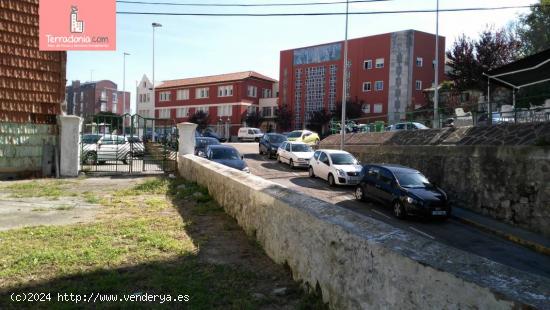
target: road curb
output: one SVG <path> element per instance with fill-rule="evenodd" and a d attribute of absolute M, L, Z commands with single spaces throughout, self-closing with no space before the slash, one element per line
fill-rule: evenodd
<path fill-rule="evenodd" d="M 514 235 L 486 226 L 474 221 L 461 217 L 455 215 L 451 215 L 452 218 L 457 220 L 462 223 L 472 226 L 493 234 L 504 238 L 515 243 L 531 249 L 542 254 L 550 256 L 550 248 L 536 242 L 530 241 Z"/>

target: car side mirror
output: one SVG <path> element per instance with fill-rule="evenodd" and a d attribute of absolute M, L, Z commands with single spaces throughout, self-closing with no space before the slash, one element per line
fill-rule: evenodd
<path fill-rule="evenodd" d="M 241 160 L 244 160 L 244 156 L 241 155 Z"/>

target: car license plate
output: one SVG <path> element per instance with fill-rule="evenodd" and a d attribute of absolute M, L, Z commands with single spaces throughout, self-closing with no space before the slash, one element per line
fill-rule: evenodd
<path fill-rule="evenodd" d="M 448 213 L 445 211 L 432 211 L 432 215 L 445 215 Z"/>

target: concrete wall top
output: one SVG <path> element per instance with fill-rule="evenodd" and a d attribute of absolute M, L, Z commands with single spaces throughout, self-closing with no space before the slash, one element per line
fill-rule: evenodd
<path fill-rule="evenodd" d="M 430 304 L 435 308 L 490 307 L 508 308 L 531 306 L 548 310 L 550 303 L 550 281 L 546 278 L 526 273 L 404 231 L 379 221 L 330 204 L 253 175 L 246 174 L 219 164 L 191 155 L 179 156 L 179 170 L 182 175 L 207 187 L 212 195 L 239 223 L 249 233 L 255 234 L 269 256 L 279 263 L 288 262 L 294 277 L 304 281 L 315 287 L 316 282 L 320 284 L 324 298 L 337 308 L 361 308 L 384 304 L 388 307 L 401 305 L 405 308 L 421 307 Z M 372 292 L 372 287 L 377 287 L 380 292 Z"/>
<path fill-rule="evenodd" d="M 346 134 L 345 145 L 539 145 L 541 144 L 550 145 L 550 122 L 542 123 L 502 124 L 491 126 L 485 126 L 465 127 L 407 131 L 360 133 L 356 133 Z M 332 135 L 321 141 L 321 147 L 326 147 L 332 145 L 340 145 L 340 134 Z"/>

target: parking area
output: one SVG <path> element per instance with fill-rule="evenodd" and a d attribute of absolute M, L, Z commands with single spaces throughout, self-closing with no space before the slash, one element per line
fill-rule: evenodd
<path fill-rule="evenodd" d="M 295 190 L 358 213 L 362 215 L 377 219 L 395 227 L 424 236 L 427 240 L 441 242 L 448 245 L 486 258 L 490 260 L 541 276 L 550 277 L 550 258 L 545 255 L 531 250 L 499 237 L 463 223 L 453 218 L 445 221 L 414 218 L 403 220 L 396 219 L 393 215 L 390 207 L 368 202 L 362 202 L 355 200 L 353 187 L 330 187 L 326 181 L 316 178 L 309 178 L 307 169 L 291 169 L 288 165 L 279 163 L 275 160 L 259 154 L 258 143 L 231 143 L 244 157 L 252 174 L 256 175 Z"/>

